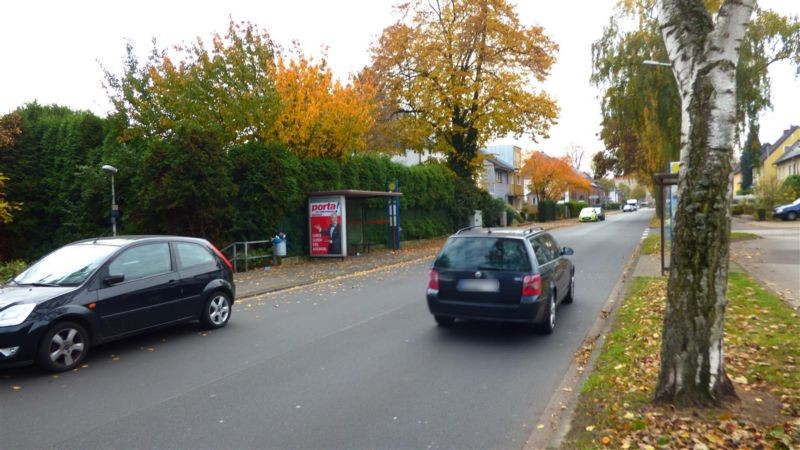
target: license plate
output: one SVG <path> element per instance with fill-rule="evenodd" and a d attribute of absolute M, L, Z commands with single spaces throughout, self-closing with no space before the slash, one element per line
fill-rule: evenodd
<path fill-rule="evenodd" d="M 499 281 L 495 279 L 466 279 L 462 280 L 459 280 L 457 287 L 458 291 L 473 292 L 499 292 Z"/>

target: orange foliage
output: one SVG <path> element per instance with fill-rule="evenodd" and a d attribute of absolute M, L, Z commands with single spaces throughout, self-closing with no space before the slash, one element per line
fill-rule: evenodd
<path fill-rule="evenodd" d="M 333 80 L 332 74 L 325 62 L 315 63 L 298 52 L 297 56 L 289 60 L 278 58 L 276 72 L 275 87 L 280 98 L 281 111 L 275 124 L 275 132 L 278 140 L 300 155 L 306 157 L 330 157 L 341 158 L 366 149 L 366 137 L 374 123 L 375 88 L 373 83 L 363 79 L 353 79 L 351 83 L 346 85 Z"/>
<path fill-rule="evenodd" d="M 16 113 L 11 113 L 0 117 L 0 148 L 12 146 L 15 139 L 21 132 L 21 117 Z"/>
<path fill-rule="evenodd" d="M 565 158 L 557 158 L 551 157 L 537 150 L 524 163 L 521 173 L 530 180 L 530 191 L 537 195 L 540 200 L 548 199 L 555 200 L 559 199 L 570 189 L 588 189 L 590 185 L 589 181 L 573 169 Z"/>

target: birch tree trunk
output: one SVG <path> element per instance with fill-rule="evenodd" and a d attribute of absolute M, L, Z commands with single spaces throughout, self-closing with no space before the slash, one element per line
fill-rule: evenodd
<path fill-rule="evenodd" d="M 731 181 L 735 115 L 735 73 L 740 45 L 756 0 L 726 0 L 715 18 L 709 14 L 702 0 L 660 0 L 659 23 L 682 99 L 682 132 L 678 191 L 680 197 L 676 213 L 661 356 L 661 368 L 655 395 L 655 401 L 684 405 L 714 405 L 737 396 L 725 371 L 723 361 L 723 341 L 728 275 Z"/>

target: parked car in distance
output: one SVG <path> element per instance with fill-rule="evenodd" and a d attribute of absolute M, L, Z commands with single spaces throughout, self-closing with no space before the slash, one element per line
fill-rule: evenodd
<path fill-rule="evenodd" d="M 587 208 L 582 208 L 579 214 L 579 222 L 591 222 L 600 221 L 599 216 L 595 208 L 591 207 L 585 207 Z"/>
<path fill-rule="evenodd" d="M 605 216 L 604 209 L 602 206 L 595 206 L 591 208 L 594 208 L 598 216 L 599 220 L 603 221 L 605 220 Z"/>
<path fill-rule="evenodd" d="M 43 369 L 51 371 L 66 371 L 78 366 L 86 357 L 91 346 L 177 323 L 198 320 L 207 328 L 221 328 L 229 322 L 235 294 L 232 264 L 212 245 L 204 239 L 167 236 L 125 236 L 84 240 L 61 247 L 38 261 L 0 288 L 0 366 L 24 365 L 33 362 Z"/>
<path fill-rule="evenodd" d="M 625 212 L 631 212 L 635 211 L 635 207 L 634 206 L 629 204 L 624 204 L 623 207 L 622 211 Z"/>
<path fill-rule="evenodd" d="M 630 199 L 626 201 L 626 205 L 630 205 L 632 207 L 632 211 L 634 211 L 638 210 L 639 206 L 638 200 L 634 199 Z"/>
<path fill-rule="evenodd" d="M 788 220 L 793 221 L 800 217 L 800 197 L 790 204 L 780 206 L 776 207 L 773 211 L 773 217 L 782 219 L 783 220 Z"/>
<path fill-rule="evenodd" d="M 566 247 L 560 247 L 551 234 L 537 228 L 527 230 L 471 228 L 461 230 L 448 238 L 431 268 L 426 294 L 429 309 L 439 326 L 448 326 L 458 319 L 471 319 L 520 322 L 535 324 L 546 333 L 552 333 L 555 327 L 557 306 L 561 303 L 572 303 L 575 295 L 575 267 L 567 256 L 573 254 L 573 249 Z"/>

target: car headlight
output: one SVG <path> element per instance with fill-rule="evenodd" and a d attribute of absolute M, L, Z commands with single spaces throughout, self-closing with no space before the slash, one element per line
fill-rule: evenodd
<path fill-rule="evenodd" d="M 18 325 L 25 321 L 36 306 L 36 304 L 18 304 L 10 307 L 4 310 L 0 311 L 0 327 L 11 326 Z"/>
<path fill-rule="evenodd" d="M 775 209 L 775 212 L 779 214 L 783 212 L 784 208 L 780 207 L 779 207 Z"/>

